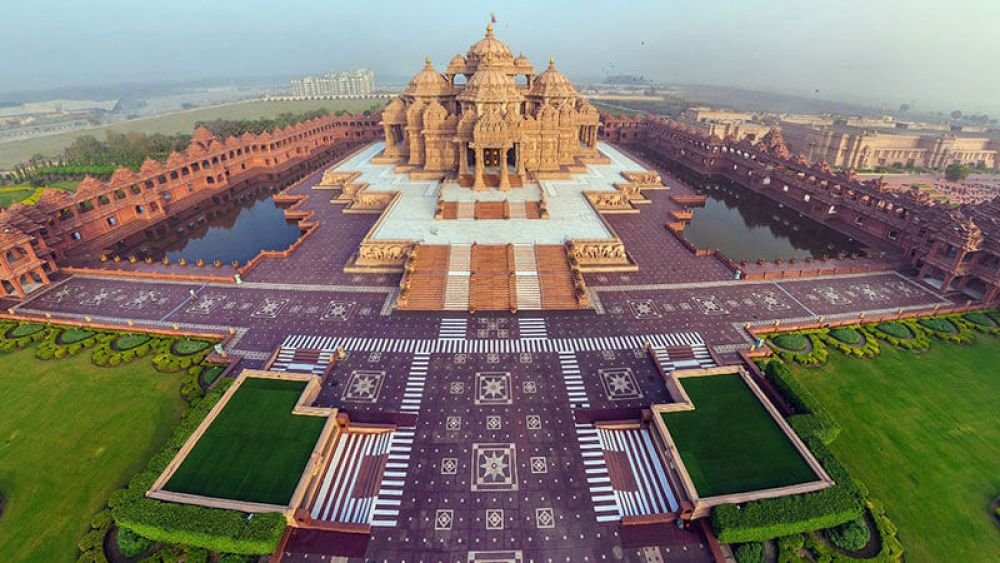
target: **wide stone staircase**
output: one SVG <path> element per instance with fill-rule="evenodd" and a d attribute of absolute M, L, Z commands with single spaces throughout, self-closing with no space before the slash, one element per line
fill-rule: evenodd
<path fill-rule="evenodd" d="M 452 245 L 419 245 L 404 277 L 403 284 L 404 289 L 397 306 L 404 310 L 451 310 L 460 311 L 578 309 L 587 306 L 577 296 L 573 275 L 565 247 L 560 245 L 507 244 L 503 245 L 456 244 Z"/>

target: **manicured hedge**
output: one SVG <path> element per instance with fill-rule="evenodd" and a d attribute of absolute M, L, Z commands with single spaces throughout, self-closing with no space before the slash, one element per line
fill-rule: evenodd
<path fill-rule="evenodd" d="M 56 343 L 63 345 L 69 345 L 84 341 L 94 336 L 97 334 L 93 331 L 81 328 L 70 328 L 59 333 Z"/>
<path fill-rule="evenodd" d="M 997 323 L 986 314 L 978 311 L 965 314 L 964 318 L 974 324 L 981 327 L 992 328 L 997 326 Z"/>
<path fill-rule="evenodd" d="M 128 558 L 134 558 L 148 551 L 154 545 L 153 541 L 137 534 L 126 528 L 119 528 L 116 539 L 117 546 L 122 555 Z"/>
<path fill-rule="evenodd" d="M 31 323 L 22 323 L 24 324 L 19 324 L 7 332 L 6 337 L 10 339 L 16 339 L 31 336 L 44 330 L 45 330 L 46 326 L 41 324 Z"/>
<path fill-rule="evenodd" d="M 868 544 L 871 539 L 871 533 L 864 517 L 861 517 L 826 531 L 826 535 L 830 541 L 832 545 L 849 552 L 857 552 L 864 548 Z"/>
<path fill-rule="evenodd" d="M 786 365 L 780 359 L 771 359 L 764 366 L 765 376 L 800 415 L 791 417 L 790 422 L 794 419 L 802 420 L 802 415 L 807 415 L 813 417 L 801 424 L 808 424 L 810 433 L 820 438 L 824 443 L 829 444 L 839 435 L 841 428 L 817 398 L 797 380 Z"/>
<path fill-rule="evenodd" d="M 742 543 L 762 541 L 834 527 L 859 517 L 863 512 L 863 497 L 851 476 L 816 436 L 804 435 L 803 439 L 835 483 L 833 486 L 814 492 L 753 501 L 741 504 L 727 504 L 714 507 L 712 511 L 712 524 L 718 538 L 725 543 Z"/>
<path fill-rule="evenodd" d="M 873 519 L 879 538 L 880 550 L 876 555 L 863 560 L 872 563 L 897 563 L 902 561 L 904 549 L 897 536 L 897 527 L 886 515 L 884 507 L 880 502 L 869 498 L 866 502 L 866 507 Z M 847 557 L 833 550 L 827 543 L 822 541 L 814 534 L 810 534 L 806 539 L 806 546 L 816 561 L 829 561 L 837 563 L 848 563 L 858 561 L 858 559 Z"/>
<path fill-rule="evenodd" d="M 819 329 L 790 333 L 786 333 L 772 337 L 771 341 L 777 345 L 773 351 L 781 359 L 812 367 L 825 364 L 828 358 L 828 352 L 822 340 L 826 334 L 826 329 Z M 791 338 L 791 345 L 798 343 L 800 339 L 804 342 L 808 340 L 808 345 L 803 344 L 799 352 L 782 347 L 781 342 Z"/>
<path fill-rule="evenodd" d="M 191 355 L 211 347 L 212 343 L 200 340 L 193 340 L 185 338 L 174 341 L 172 348 L 174 355 L 183 356 Z"/>
<path fill-rule="evenodd" d="M 207 367 L 202 374 L 202 380 L 206 386 L 212 385 L 225 370 L 225 366 L 217 365 L 212 365 Z"/>
<path fill-rule="evenodd" d="M 808 344 L 808 340 L 804 335 L 797 333 L 785 333 L 772 337 L 771 340 L 776 346 L 792 351 L 800 352 L 806 350 Z"/>
<path fill-rule="evenodd" d="M 141 333 L 130 333 L 119 336 L 112 345 L 112 349 L 119 351 L 127 351 L 138 347 L 150 341 L 151 337 L 149 335 Z"/>
<path fill-rule="evenodd" d="M 905 349 L 915 351 L 923 351 L 930 348 L 930 340 L 923 329 L 912 319 L 879 324 L 874 326 L 868 325 L 864 328 L 872 335 L 888 342 L 892 345 Z"/>
<path fill-rule="evenodd" d="M 740 544 L 733 550 L 737 563 L 765 563 L 764 548 L 763 544 L 758 542 Z"/>
<path fill-rule="evenodd" d="M 875 328 L 885 334 L 900 339 L 908 339 L 913 338 L 914 334 L 906 325 L 900 322 L 889 322 L 877 325 Z"/>
<path fill-rule="evenodd" d="M 125 528 L 155 541 L 193 546 L 217 552 L 259 555 L 271 553 L 276 548 L 285 528 L 285 517 L 279 513 L 256 514 L 250 519 L 240 512 L 158 501 L 144 495 L 232 382 L 223 380 L 202 399 L 195 402 L 162 451 L 151 459 L 145 471 L 133 478 L 113 510 L 114 519 L 120 528 Z"/>
<path fill-rule="evenodd" d="M 829 335 L 833 338 L 845 344 L 855 346 L 861 343 L 863 336 L 861 332 L 854 328 L 848 327 L 838 327 L 830 330 Z"/>
<path fill-rule="evenodd" d="M 957 331 L 956 326 L 946 319 L 939 317 L 932 317 L 928 318 L 922 318 L 918 320 L 918 323 L 924 327 L 936 331 L 949 333 Z"/>

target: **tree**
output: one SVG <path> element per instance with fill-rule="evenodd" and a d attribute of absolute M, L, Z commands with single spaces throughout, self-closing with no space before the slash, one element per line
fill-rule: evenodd
<path fill-rule="evenodd" d="M 954 163 L 947 166 L 945 172 L 945 177 L 950 181 L 957 181 L 964 180 L 970 174 L 971 170 L 969 167 L 958 163 Z"/>
<path fill-rule="evenodd" d="M 959 119 L 961 118 L 963 114 L 961 110 L 955 110 L 951 112 L 950 116 L 954 119 Z"/>
<path fill-rule="evenodd" d="M 909 111 L 911 105 L 904 103 L 899 105 L 899 112 L 902 113 Z"/>

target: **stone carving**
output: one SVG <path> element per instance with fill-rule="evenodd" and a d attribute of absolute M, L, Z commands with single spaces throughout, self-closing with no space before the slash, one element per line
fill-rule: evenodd
<path fill-rule="evenodd" d="M 356 264 L 360 266 L 402 266 L 411 250 L 411 243 L 408 241 L 374 240 L 365 240 L 360 247 Z"/>

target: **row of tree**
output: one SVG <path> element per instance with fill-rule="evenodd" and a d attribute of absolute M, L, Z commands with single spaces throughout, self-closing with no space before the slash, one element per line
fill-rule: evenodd
<path fill-rule="evenodd" d="M 17 184 L 26 183 L 39 186 L 62 180 L 80 180 L 86 175 L 109 177 L 118 166 L 138 170 L 147 157 L 164 162 L 171 152 L 184 150 L 190 143 L 192 137 L 189 133 L 169 135 L 160 133 L 148 134 L 136 131 L 125 133 L 108 130 L 103 141 L 92 135 L 81 135 L 57 158 L 47 158 L 42 155 L 36 155 L 27 162 L 16 166 L 8 176 L 0 178 L 0 184 Z M 274 118 L 229 120 L 223 119 L 196 122 L 196 127 L 206 127 L 221 139 L 249 132 L 259 134 L 329 114 L 325 108 L 301 113 L 283 113 Z"/>

